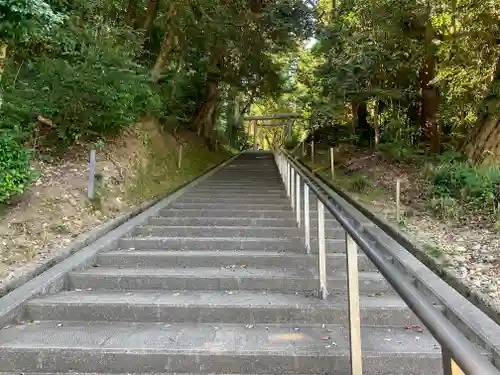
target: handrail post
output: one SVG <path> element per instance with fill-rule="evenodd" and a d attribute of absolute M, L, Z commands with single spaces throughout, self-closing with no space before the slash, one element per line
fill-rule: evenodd
<path fill-rule="evenodd" d="M 295 179 L 295 170 L 292 166 L 291 169 L 291 205 L 293 210 L 295 210 L 295 196 L 296 192 Z"/>
<path fill-rule="evenodd" d="M 327 285 L 326 264 L 326 250 L 325 233 L 324 210 L 324 206 L 322 202 L 318 199 L 318 231 L 319 265 L 319 288 L 320 298 L 324 300 L 328 297 Z"/>
<path fill-rule="evenodd" d="M 443 346 L 442 347 L 442 355 L 443 371 L 443 375 L 465 375 L 465 374 L 456 363 L 453 359 L 448 349 Z"/>
<path fill-rule="evenodd" d="M 298 172 L 296 175 L 296 218 L 299 228 L 301 225 L 301 178 Z"/>
<path fill-rule="evenodd" d="M 304 182 L 304 220 L 305 232 L 306 254 L 310 254 L 311 250 L 310 235 L 310 215 L 309 194 L 309 187 L 307 183 L 308 182 Z"/>
<path fill-rule="evenodd" d="M 287 194 L 290 198 L 290 189 L 291 185 L 290 184 L 291 170 L 291 166 L 289 162 L 287 160 L 286 165 L 287 163 L 286 171 L 286 175 L 287 181 L 286 186 Z"/>
<path fill-rule="evenodd" d="M 358 267 L 358 247 L 356 243 L 346 231 L 346 255 L 348 300 L 349 334 L 351 361 L 351 375 L 362 375 L 362 360 L 361 337 L 360 314 L 359 278 Z"/>

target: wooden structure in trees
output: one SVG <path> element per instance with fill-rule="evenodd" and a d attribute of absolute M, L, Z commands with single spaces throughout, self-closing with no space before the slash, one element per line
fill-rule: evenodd
<path fill-rule="evenodd" d="M 291 138 L 292 134 L 293 123 L 295 119 L 302 118 L 302 115 L 297 114 L 293 113 L 283 113 L 281 114 L 268 115 L 260 116 L 248 116 L 244 117 L 245 122 L 246 120 L 251 122 L 248 129 L 249 134 L 252 126 L 253 126 L 254 142 L 254 149 L 258 148 L 258 141 L 259 126 L 281 126 L 286 127 L 286 136 Z"/>

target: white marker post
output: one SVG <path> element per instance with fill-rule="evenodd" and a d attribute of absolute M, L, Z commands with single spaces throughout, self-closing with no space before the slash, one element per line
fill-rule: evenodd
<path fill-rule="evenodd" d="M 95 175 L 96 155 L 96 150 L 92 149 L 90 152 L 89 176 L 88 193 L 88 197 L 89 199 L 93 199 L 95 195 Z"/>
<path fill-rule="evenodd" d="M 331 173 L 331 177 L 333 181 L 335 175 L 334 168 L 334 149 L 332 148 L 330 148 L 330 155 Z"/>
<path fill-rule="evenodd" d="M 400 179 L 397 179 L 396 182 L 396 218 L 397 224 L 399 224 L 401 219 L 400 208 L 400 203 L 401 183 Z"/>
<path fill-rule="evenodd" d="M 183 151 L 183 145 L 181 145 L 183 144 L 179 145 L 178 156 L 178 169 L 181 169 L 182 165 Z"/>

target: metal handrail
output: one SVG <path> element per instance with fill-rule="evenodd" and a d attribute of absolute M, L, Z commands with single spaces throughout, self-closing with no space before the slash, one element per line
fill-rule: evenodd
<path fill-rule="evenodd" d="M 316 177 L 293 159 L 289 154 L 282 150 L 278 150 L 275 154 L 279 168 L 291 199 L 295 198 L 291 191 L 300 193 L 300 177 L 304 182 L 304 186 L 313 191 L 318 200 L 318 212 L 320 212 L 320 205 L 324 205 L 340 224 L 347 233 L 348 251 L 348 264 L 350 259 L 349 252 L 349 246 L 350 238 L 362 250 L 435 338 L 442 345 L 444 375 L 464 374 L 469 375 L 500 375 L 500 371 L 477 351 L 471 343 L 432 303 L 428 301 L 404 275 L 375 247 L 363 236 L 362 228 L 356 228 L 349 221 L 330 200 L 328 194 L 319 187 L 323 184 L 318 183 Z M 295 172 L 299 183 L 295 184 L 295 189 L 290 189 Z M 353 362 L 352 374 L 360 374 L 361 368 L 356 372 Z M 352 281 L 348 274 L 348 286 Z M 351 347 L 351 355 L 355 355 Z M 307 211 L 303 215 L 310 215 Z M 458 363 L 459 369 L 454 363 Z M 351 314 L 351 303 L 349 313 Z M 359 310 L 359 300 L 357 306 Z"/>

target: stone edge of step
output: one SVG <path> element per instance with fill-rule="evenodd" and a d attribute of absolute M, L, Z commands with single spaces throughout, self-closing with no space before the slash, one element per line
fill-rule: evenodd
<path fill-rule="evenodd" d="M 163 209 L 176 199 L 227 165 L 239 156 L 239 154 L 229 158 L 182 185 L 166 196 L 141 205 L 132 212 L 105 224 L 102 229 L 97 228 L 87 233 L 87 240 L 80 243 L 73 243 L 60 253 L 57 259 L 49 259 L 46 265 L 39 266 L 35 271 L 23 276 L 21 280 L 14 280 L 2 288 L 9 293 L 0 298 L 0 328 L 19 318 L 22 313 L 23 304 L 27 301 L 36 296 L 60 291 L 64 287 L 66 277 L 70 271 L 83 268 L 92 264 L 99 253 L 111 250 L 118 244 L 118 240 L 132 232 L 135 227 L 141 224 L 145 224 L 150 217 L 155 216 Z M 5 289 L 14 286 L 14 290 Z"/>

